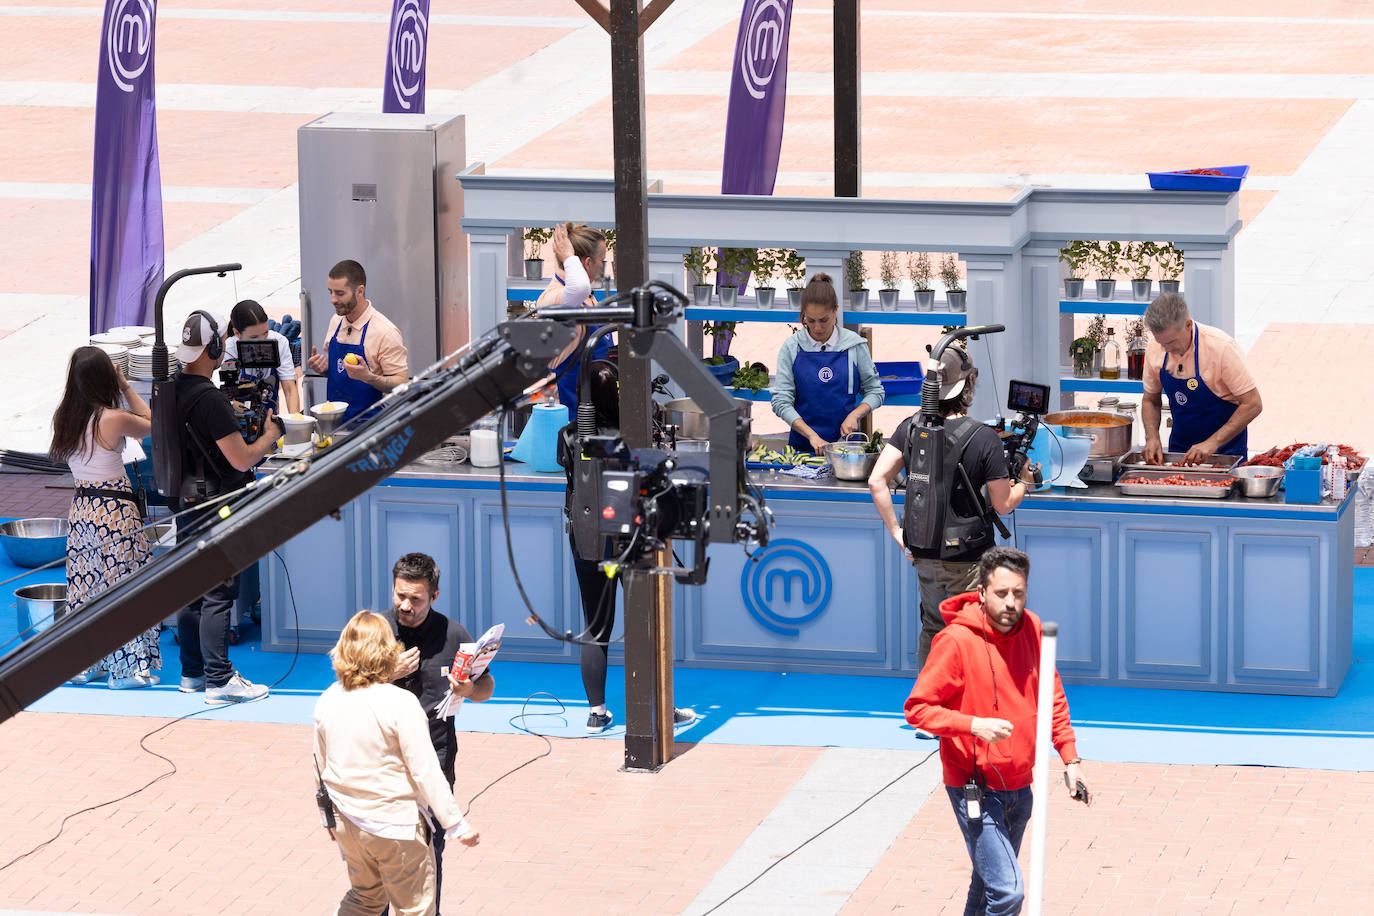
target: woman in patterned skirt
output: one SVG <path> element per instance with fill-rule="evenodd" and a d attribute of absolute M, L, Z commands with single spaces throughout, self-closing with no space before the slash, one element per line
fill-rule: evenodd
<path fill-rule="evenodd" d="M 50 453 L 54 461 L 68 463 L 77 486 L 70 510 L 66 568 L 68 613 L 78 613 L 83 605 L 115 582 L 143 566 L 151 557 L 142 517 L 121 458 L 125 436 L 140 439 L 150 434 L 151 410 L 115 368 L 106 353 L 94 346 L 79 347 L 70 359 L 64 396 L 54 415 Z M 155 672 L 162 666 L 156 625 L 142 633 L 71 681 L 82 684 L 106 672 L 111 689 L 142 688 L 160 682 Z M 121 409 L 121 395 L 129 409 Z"/>

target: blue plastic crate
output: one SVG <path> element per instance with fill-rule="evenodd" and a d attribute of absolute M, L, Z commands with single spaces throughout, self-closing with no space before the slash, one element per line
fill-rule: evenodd
<path fill-rule="evenodd" d="M 1147 172 L 1151 189 L 1193 190 L 1227 192 L 1238 190 L 1249 169 L 1248 165 L 1213 167 L 1222 172 L 1222 176 L 1189 174 L 1176 171 L 1170 172 Z"/>
<path fill-rule="evenodd" d="M 876 362 L 875 366 L 886 394 L 890 395 L 920 393 L 923 377 L 923 364 L 919 361 L 893 361 L 891 362 Z"/>
<path fill-rule="evenodd" d="M 1304 469 L 1294 468 L 1286 472 L 1284 480 L 1285 499 L 1287 503 L 1315 504 L 1321 502 L 1321 486 L 1320 477 L 1322 472 L 1318 469 Z"/>

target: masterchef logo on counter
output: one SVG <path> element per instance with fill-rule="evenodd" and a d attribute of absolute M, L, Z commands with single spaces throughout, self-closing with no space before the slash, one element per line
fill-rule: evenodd
<path fill-rule="evenodd" d="M 741 592 L 746 607 L 755 620 L 767 629 L 785 636 L 799 636 L 801 625 L 812 622 L 828 607 L 832 591 L 831 575 L 824 557 L 810 545 L 796 539 L 775 539 L 743 567 L 741 578 Z"/>
<path fill-rule="evenodd" d="M 413 437 L 413 427 L 407 426 L 404 430 L 390 438 L 379 447 L 370 450 L 364 458 L 349 463 L 345 466 L 354 473 L 370 473 L 377 470 L 392 469 L 398 466 L 407 446 Z"/>

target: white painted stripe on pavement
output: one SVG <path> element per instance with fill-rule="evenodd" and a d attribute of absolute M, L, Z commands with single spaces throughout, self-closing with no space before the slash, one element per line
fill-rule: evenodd
<path fill-rule="evenodd" d="M 839 911 L 934 791 L 942 794 L 942 770 L 935 741 L 913 740 L 913 750 L 902 751 L 827 748 L 685 910 L 685 914 L 703 914 L 738 891 L 718 912 L 725 914 L 785 914 L 789 916 L 828 916 Z M 853 814 L 800 849 L 802 842 L 857 807 Z M 874 799 L 864 801 L 916 763 L 920 765 Z M 748 883 L 774 865 L 752 885 Z M 957 830 L 951 815 L 950 830 Z"/>
<path fill-rule="evenodd" d="M 162 186 L 162 197 L 165 203 L 205 203 L 253 205 L 265 200 L 280 189 L 208 187 L 185 186 Z M 91 200 L 91 184 L 43 182 L 0 182 L 0 199 L 73 200 Z"/>
<path fill-rule="evenodd" d="M 260 22 L 342 23 L 389 24 L 390 12 L 363 13 L 346 12 L 274 10 L 184 9 L 162 7 L 157 10 L 158 19 L 220 20 Z M 537 27 L 576 28 L 595 23 L 588 17 L 511 16 L 432 13 L 427 21 L 432 25 L 488 26 L 526 28 Z M 0 8 L 0 15 L 15 17 L 69 17 L 82 18 L 103 16 L 103 8 L 99 6 L 77 7 L 54 7 L 33 5 Z"/>

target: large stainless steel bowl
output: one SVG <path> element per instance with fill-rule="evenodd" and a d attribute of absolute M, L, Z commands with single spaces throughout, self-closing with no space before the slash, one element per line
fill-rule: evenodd
<path fill-rule="evenodd" d="M 827 444 L 824 451 L 829 463 L 838 479 L 854 481 L 867 480 L 873 469 L 879 456 L 877 452 L 866 452 L 863 442 L 841 442 Z"/>
<path fill-rule="evenodd" d="M 1258 465 L 1235 468 L 1232 472 L 1244 496 L 1254 498 L 1274 497 L 1284 477 L 1284 469 Z"/>
<path fill-rule="evenodd" d="M 49 518 L 33 518 L 12 521 L 0 525 L 0 543 L 14 565 L 29 568 L 35 568 L 61 560 L 65 556 L 67 538 L 70 528 L 67 519 Z"/>
<path fill-rule="evenodd" d="M 679 398 L 663 403 L 664 421 L 678 427 L 677 439 L 709 439 L 709 419 L 691 398 Z M 738 413 L 743 416 L 748 416 L 753 404 L 750 400 L 735 398 Z"/>
<path fill-rule="evenodd" d="M 1089 450 L 1089 457 L 1117 457 L 1128 453 L 1131 445 L 1132 419 L 1127 415 L 1101 410 L 1069 410 L 1045 414 L 1042 423 L 1059 428 L 1061 434 L 1071 436 L 1088 436 L 1093 440 Z"/>
<path fill-rule="evenodd" d="M 67 592 L 65 584 L 40 584 L 21 587 L 14 591 L 18 613 L 17 623 L 20 636 L 26 638 L 49 627 L 54 621 L 65 615 L 67 608 Z"/>

